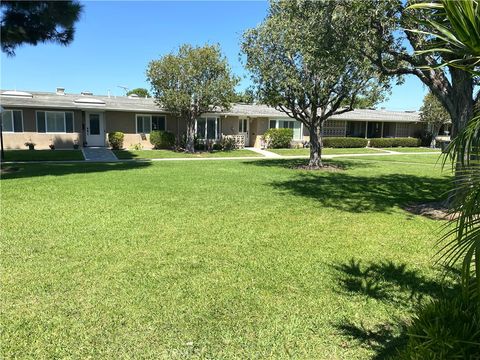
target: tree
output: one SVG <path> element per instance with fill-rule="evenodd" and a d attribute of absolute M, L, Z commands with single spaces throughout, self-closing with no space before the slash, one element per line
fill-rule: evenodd
<path fill-rule="evenodd" d="M 129 91 L 128 91 L 126 95 L 129 96 L 133 94 L 137 95 L 142 98 L 147 98 L 151 97 L 149 92 L 147 89 L 143 88 L 136 88 Z"/>
<path fill-rule="evenodd" d="M 49 41 L 61 44 L 66 46 L 72 42 L 74 38 L 75 29 L 74 25 L 79 20 L 83 7 L 78 1 L 1 1 L 0 8 L 2 12 L 1 25 L 1 43 L 2 51 L 11 56 L 15 55 L 15 49 L 22 44 L 28 44 L 35 45 Z"/>
<path fill-rule="evenodd" d="M 206 45 L 202 47 L 193 47 L 189 45 L 182 45 L 176 55 L 172 53 L 164 56 L 157 60 L 150 62 L 147 71 L 147 77 L 151 84 L 157 104 L 186 120 L 187 127 L 186 136 L 186 152 L 194 152 L 195 122 L 202 114 L 229 108 L 235 94 L 234 89 L 238 82 L 238 78 L 232 75 L 226 58 L 222 56 L 219 46 Z"/>
<path fill-rule="evenodd" d="M 250 89 L 247 89 L 242 92 L 237 92 L 235 95 L 234 102 L 237 103 L 253 104 L 257 99 L 254 90 Z"/>
<path fill-rule="evenodd" d="M 443 125 L 448 123 L 451 121 L 450 116 L 443 106 L 435 96 L 430 92 L 424 98 L 422 107 L 420 109 L 421 113 L 420 116 L 420 120 L 429 126 L 432 137 L 430 146 L 434 148 L 436 144 L 435 140 L 438 135 L 440 130 Z"/>
<path fill-rule="evenodd" d="M 479 93 L 476 95 L 476 105 L 472 111 L 472 117 L 454 139 L 448 149 L 448 154 L 451 160 L 452 166 L 456 171 L 452 193 L 451 211 L 456 215 L 456 219 L 450 221 L 452 226 L 442 239 L 446 244 L 443 248 L 442 258 L 445 262 L 447 269 L 452 269 L 458 262 L 462 263 L 462 279 L 464 291 L 468 299 L 480 309 L 480 168 L 479 164 L 480 154 L 480 112 Z M 433 38 L 436 47 L 427 47 L 421 51 L 426 54 L 439 53 L 448 55 L 447 61 L 441 65 L 464 71 L 473 79 L 480 77 L 480 4 L 478 0 L 468 0 L 455 2 L 442 0 L 437 3 L 415 4 L 412 9 L 423 9 L 431 14 L 425 21 L 431 30 L 427 35 Z"/>
<path fill-rule="evenodd" d="M 426 47 L 435 48 L 439 41 L 427 33 L 437 30 L 428 21 L 434 14 L 428 10 L 417 11 L 414 17 L 413 10 L 405 9 L 410 3 L 403 0 L 357 0 L 351 3 L 349 10 L 356 20 L 352 22 L 352 30 L 359 39 L 358 46 L 352 50 L 364 55 L 372 61 L 383 74 L 395 77 L 400 81 L 403 75 L 413 75 L 419 78 L 439 100 L 448 112 L 452 120 L 452 137 L 456 136 L 466 125 L 473 115 L 473 109 L 478 100 L 478 96 L 474 98 L 474 86 L 478 81 L 478 77 L 473 77 L 465 69 L 459 68 L 448 62 L 453 58 L 450 51 L 435 51 L 425 52 Z"/>
<path fill-rule="evenodd" d="M 259 26 L 244 33 L 242 50 L 246 55 L 246 67 L 250 71 L 260 99 L 264 103 L 275 107 L 290 117 L 304 124 L 310 134 L 310 158 L 308 167 L 313 169 L 321 167 L 322 134 L 325 121 L 335 114 L 339 114 L 352 110 L 357 98 L 362 96 L 376 98 L 389 86 L 363 56 L 354 56 L 350 49 L 357 40 L 350 31 L 350 18 L 346 17 L 349 4 L 343 1 L 271 1 L 268 17 Z"/>

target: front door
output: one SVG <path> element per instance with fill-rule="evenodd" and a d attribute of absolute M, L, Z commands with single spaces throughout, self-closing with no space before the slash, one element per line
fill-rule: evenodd
<path fill-rule="evenodd" d="M 86 138 L 87 146 L 105 146 L 105 136 L 104 119 L 102 113 L 86 113 Z"/>
<path fill-rule="evenodd" d="M 244 135 L 245 141 L 245 145 L 246 147 L 249 146 L 249 123 L 247 119 L 240 119 L 239 122 L 239 135 Z"/>

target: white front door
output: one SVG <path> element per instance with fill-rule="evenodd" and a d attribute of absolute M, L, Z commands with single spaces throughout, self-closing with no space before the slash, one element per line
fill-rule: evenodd
<path fill-rule="evenodd" d="M 244 135 L 245 139 L 245 145 L 246 147 L 249 146 L 249 123 L 248 119 L 240 119 L 239 122 L 239 135 Z"/>
<path fill-rule="evenodd" d="M 87 146 L 105 146 L 105 130 L 103 113 L 86 113 L 86 138 Z"/>

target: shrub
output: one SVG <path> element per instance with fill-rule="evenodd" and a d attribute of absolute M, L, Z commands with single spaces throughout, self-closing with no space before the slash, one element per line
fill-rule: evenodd
<path fill-rule="evenodd" d="M 141 150 L 143 149 L 143 145 L 140 143 L 136 143 L 138 144 L 132 144 L 130 147 L 131 150 L 137 150 L 135 151 Z"/>
<path fill-rule="evenodd" d="M 273 128 L 267 130 L 263 136 L 263 140 L 265 141 L 267 148 L 289 148 L 290 144 L 293 139 L 293 129 L 285 128 Z"/>
<path fill-rule="evenodd" d="M 212 147 L 213 150 L 216 151 L 221 151 L 222 149 L 222 145 L 219 143 L 214 143 Z"/>
<path fill-rule="evenodd" d="M 379 147 L 377 148 L 386 147 L 417 147 L 421 145 L 421 140 L 416 138 L 373 138 L 375 139 L 370 139 L 370 146 L 373 147 Z"/>
<path fill-rule="evenodd" d="M 406 348 L 401 353 L 400 359 L 476 359 L 480 353 L 480 312 L 478 308 L 479 305 L 473 300 L 468 301 L 461 294 L 454 297 L 446 297 L 430 302 L 422 307 L 407 330 L 408 338 Z"/>
<path fill-rule="evenodd" d="M 117 150 L 123 148 L 124 134 L 123 132 L 113 132 L 108 134 L 108 140 L 110 145 L 112 149 Z"/>
<path fill-rule="evenodd" d="M 349 137 L 327 137 L 323 139 L 323 146 L 330 148 L 362 148 L 367 146 L 368 140 L 363 138 Z"/>
<path fill-rule="evenodd" d="M 234 138 L 230 137 L 222 137 L 220 144 L 222 150 L 227 151 L 231 151 L 236 149 L 236 144 Z"/>
<path fill-rule="evenodd" d="M 175 144 L 175 136 L 173 133 L 164 131 L 155 131 L 157 130 L 150 132 L 150 143 L 153 145 L 154 149 L 172 149 Z"/>

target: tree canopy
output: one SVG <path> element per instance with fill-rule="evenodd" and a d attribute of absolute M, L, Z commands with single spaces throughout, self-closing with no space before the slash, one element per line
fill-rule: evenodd
<path fill-rule="evenodd" d="M 15 51 L 17 47 L 23 44 L 37 45 L 38 43 L 51 42 L 67 45 L 73 41 L 75 30 L 75 23 L 79 20 L 83 7 L 78 1 L 1 1 L 0 8 L 2 13 L 1 18 L 1 43 L 2 51 L 9 55 L 15 55 Z"/>
<path fill-rule="evenodd" d="M 358 52 L 372 61 L 383 74 L 391 76 L 401 83 L 403 75 L 413 75 L 419 78 L 439 100 L 451 116 L 453 128 L 452 132 L 454 136 L 465 127 L 472 115 L 475 103 L 478 103 L 478 96 L 474 98 L 474 84 L 478 81 L 478 77 L 473 76 L 464 69 L 453 66 L 449 61 L 454 57 L 451 51 L 441 51 L 437 39 L 428 33 L 438 31 L 430 20 L 437 15 L 436 10 L 427 9 L 419 10 L 407 9 L 408 5 L 414 1 L 394 0 L 356 0 L 351 2 L 348 10 L 355 19 L 352 23 L 352 31 L 359 40 L 356 47 L 351 48 L 351 52 Z"/>
<path fill-rule="evenodd" d="M 133 94 L 137 95 L 142 98 L 146 98 L 151 97 L 151 96 L 148 90 L 144 88 L 136 88 L 127 92 L 126 96 L 135 95 Z"/>
<path fill-rule="evenodd" d="M 271 1 L 267 18 L 258 27 L 245 32 L 241 50 L 246 54 L 246 67 L 250 71 L 260 99 L 264 103 L 275 107 L 290 117 L 302 122 L 310 132 L 310 167 L 315 168 L 321 166 L 321 140 L 323 123 L 331 116 L 352 110 L 357 98 L 365 97 L 371 99 L 373 104 L 390 85 L 366 58 L 351 52 L 350 48 L 359 46 L 357 37 L 351 32 L 352 15 L 345 9 L 350 5 L 344 1 Z"/>
<path fill-rule="evenodd" d="M 239 81 L 237 77 L 233 76 L 226 58 L 222 54 L 218 45 L 206 45 L 198 48 L 187 44 L 181 46 L 177 53 L 168 54 L 157 60 L 151 61 L 147 70 L 147 77 L 151 84 L 157 104 L 187 121 L 186 150 L 190 152 L 194 151 L 195 120 L 205 113 L 229 108 L 235 96 L 235 87 Z"/>

